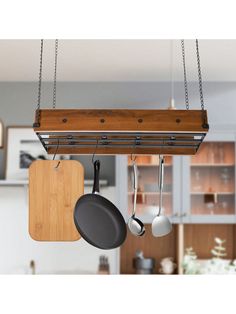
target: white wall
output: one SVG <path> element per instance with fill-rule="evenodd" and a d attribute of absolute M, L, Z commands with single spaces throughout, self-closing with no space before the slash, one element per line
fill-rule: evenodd
<path fill-rule="evenodd" d="M 82 239 L 75 242 L 38 242 L 31 239 L 28 233 L 28 204 L 27 187 L 0 187 L 0 273 L 28 273 L 30 260 L 34 260 L 36 264 L 36 273 L 96 273 L 98 268 L 99 255 L 104 254 L 108 256 L 111 267 L 111 273 L 116 273 L 117 269 L 117 250 L 110 250 L 106 251 L 95 248 Z M 101 193 L 116 204 L 116 189 L 112 187 L 101 189 Z M 92 188 L 86 188 L 86 191 L 90 191 Z"/>

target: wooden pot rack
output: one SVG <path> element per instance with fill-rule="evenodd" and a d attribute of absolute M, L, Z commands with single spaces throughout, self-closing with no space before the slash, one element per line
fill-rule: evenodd
<path fill-rule="evenodd" d="M 120 109 L 114 110 L 60 109 L 41 109 L 36 111 L 34 130 L 48 154 L 93 154 L 96 150 L 96 154 L 143 154 L 184 155 L 195 155 L 205 136 L 209 129 L 206 110 L 124 110 Z"/>

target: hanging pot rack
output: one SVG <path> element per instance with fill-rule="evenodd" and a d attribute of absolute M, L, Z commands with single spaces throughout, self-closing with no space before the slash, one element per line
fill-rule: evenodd
<path fill-rule="evenodd" d="M 92 154 L 96 146 L 96 154 L 151 154 L 174 155 L 192 155 L 196 154 L 209 129 L 207 117 L 207 112 L 204 108 L 198 41 L 196 42 L 201 110 L 189 110 L 188 92 L 185 61 L 184 41 L 181 39 L 184 73 L 185 100 L 186 110 L 134 110 L 124 109 L 106 110 L 97 109 L 93 110 L 89 109 L 56 109 L 56 77 L 58 45 L 58 40 L 55 41 L 55 63 L 53 93 L 53 109 L 40 109 L 42 69 L 43 40 L 41 40 L 38 103 L 36 110 L 35 117 L 34 130 L 48 154 L 54 154 L 56 150 L 58 154 Z"/>

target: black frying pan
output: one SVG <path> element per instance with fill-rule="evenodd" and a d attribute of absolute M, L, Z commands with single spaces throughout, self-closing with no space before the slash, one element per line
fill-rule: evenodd
<path fill-rule="evenodd" d="M 94 163 L 94 179 L 93 190 L 91 194 L 87 194 L 80 197 L 75 206 L 74 213 L 74 221 L 77 229 L 80 234 L 87 242 L 96 247 L 102 249 L 112 249 L 120 246 L 124 242 L 127 233 L 125 220 L 120 212 L 116 206 L 107 199 L 103 197 L 99 194 L 99 179 L 100 161 L 96 160 Z"/>

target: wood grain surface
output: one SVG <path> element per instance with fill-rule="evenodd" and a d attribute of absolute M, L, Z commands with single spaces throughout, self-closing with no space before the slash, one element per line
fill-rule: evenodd
<path fill-rule="evenodd" d="M 135 110 L 125 109 L 105 110 L 95 109 L 91 110 L 85 109 L 42 109 L 40 112 L 40 127 L 35 128 L 35 131 L 106 131 L 133 131 L 137 132 L 146 131 L 152 132 L 154 131 L 183 132 L 187 131 L 198 132 L 207 132 L 208 129 L 203 128 L 203 113 L 205 116 L 205 121 L 207 124 L 207 112 L 200 110 Z"/>
<path fill-rule="evenodd" d="M 117 109 L 113 110 L 83 109 L 42 109 L 40 112 L 40 124 L 34 129 L 41 138 L 49 136 L 46 141 L 47 153 L 54 154 L 57 144 L 56 139 L 61 142 L 58 148 L 58 153 L 63 154 L 89 154 L 93 153 L 96 141 L 100 140 L 96 150 L 96 154 L 131 154 L 134 149 L 134 141 L 138 135 L 141 139 L 140 144 L 135 146 L 135 154 L 142 154 L 189 155 L 195 155 L 198 149 L 202 139 L 193 142 L 193 134 L 198 135 L 202 135 L 208 133 L 207 116 L 207 111 L 197 110 L 141 110 Z M 149 134 L 153 134 L 157 137 L 152 141 Z M 92 144 L 88 142 L 90 136 L 92 140 Z M 102 138 L 106 138 L 105 142 Z"/>
<path fill-rule="evenodd" d="M 30 235 L 34 240 L 41 241 L 74 241 L 79 240 L 80 236 L 74 224 L 73 214 L 75 204 L 79 197 L 83 195 L 84 191 L 84 170 L 82 165 L 78 161 L 66 160 L 61 160 L 58 166 L 58 160 L 39 160 L 32 163 L 29 169 L 29 231 Z"/>

